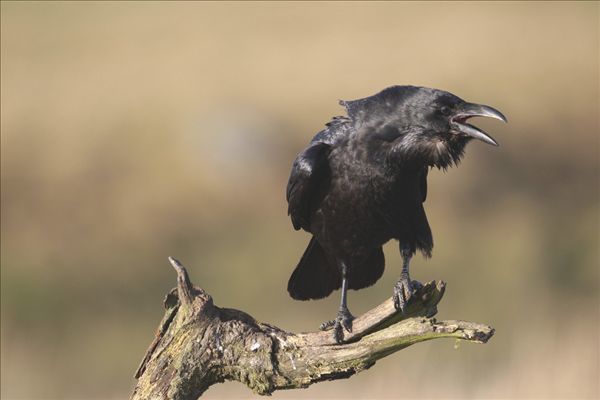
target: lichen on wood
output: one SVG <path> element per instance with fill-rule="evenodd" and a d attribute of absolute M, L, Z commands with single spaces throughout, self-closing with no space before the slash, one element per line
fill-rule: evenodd
<path fill-rule="evenodd" d="M 206 292 L 192 284 L 185 268 L 176 259 L 168 258 L 177 273 L 177 286 L 167 294 L 164 303 L 166 310 L 155 337 L 135 375 L 137 382 L 131 400 L 148 399 L 195 400 L 212 385 L 230 380 L 242 382 L 257 394 L 268 395 L 276 390 L 302 388 L 321 381 L 347 378 L 374 365 L 376 361 L 413 344 L 439 338 L 454 338 L 484 344 L 495 332 L 490 326 L 466 321 L 437 321 L 434 317 L 445 290 L 445 282 L 437 281 L 427 283 L 414 294 L 405 312 L 401 313 L 395 309 L 391 298 L 354 320 L 352 332 L 344 332 L 344 342 L 337 345 L 330 331 L 303 333 L 290 333 L 270 324 L 258 322 L 244 311 L 217 307 Z"/>

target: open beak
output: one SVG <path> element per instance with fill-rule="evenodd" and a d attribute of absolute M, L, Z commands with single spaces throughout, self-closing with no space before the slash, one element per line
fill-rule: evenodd
<path fill-rule="evenodd" d="M 451 119 L 452 127 L 456 130 L 465 135 L 482 141 L 491 145 L 498 146 L 498 143 L 489 135 L 482 130 L 466 122 L 469 118 L 476 117 L 488 117 L 500 120 L 506 123 L 507 121 L 506 117 L 499 111 L 491 107 L 483 105 L 471 103 L 464 103 L 459 108 L 456 114 Z"/>

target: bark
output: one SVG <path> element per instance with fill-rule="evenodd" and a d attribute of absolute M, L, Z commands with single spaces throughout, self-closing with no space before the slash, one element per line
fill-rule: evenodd
<path fill-rule="evenodd" d="M 166 297 L 164 303 L 166 311 L 155 338 L 135 375 L 138 380 L 131 399 L 158 399 L 195 400 L 213 384 L 231 380 L 242 382 L 257 394 L 266 395 L 281 389 L 304 388 L 321 381 L 347 378 L 374 365 L 377 360 L 413 344 L 437 338 L 452 338 L 485 344 L 494 333 L 493 328 L 482 324 L 457 320 L 437 321 L 434 316 L 445 289 L 445 283 L 440 281 L 429 282 L 417 291 L 411 300 L 405 313 L 396 312 L 391 298 L 354 320 L 352 332 L 344 332 L 344 343 L 336 345 L 331 331 L 304 333 L 289 333 L 270 324 L 258 322 L 245 312 L 215 306 L 210 295 L 203 290 L 192 285 L 185 269 L 177 260 L 169 258 L 177 273 L 177 286 Z"/>

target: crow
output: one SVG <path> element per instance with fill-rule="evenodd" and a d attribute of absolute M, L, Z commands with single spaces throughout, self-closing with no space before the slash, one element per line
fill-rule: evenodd
<path fill-rule="evenodd" d="M 383 275 L 385 261 L 382 246 L 391 239 L 397 239 L 403 262 L 400 277 L 393 289 L 394 307 L 402 313 L 413 293 L 421 285 L 409 277 L 410 258 L 419 250 L 426 258 L 431 256 L 433 239 L 423 205 L 427 195 L 427 176 L 430 168 L 446 169 L 459 163 L 467 143 L 474 138 L 498 147 L 497 142 L 484 131 L 466 122 L 469 118 L 479 116 L 508 121 L 501 112 L 491 107 L 467 102 L 448 92 L 430 88 L 410 86 L 392 86 L 372 96 L 352 101 L 339 101 L 348 115 L 333 117 L 294 161 L 287 187 L 288 212 L 295 230 L 303 229 L 313 235 L 289 280 L 287 289 L 292 298 L 299 300 L 324 298 L 341 287 L 341 302 L 336 318 L 321 325 L 322 330 L 333 328 L 334 339 L 340 344 L 343 340 L 343 328 L 351 333 L 353 317 L 347 306 L 347 289 L 356 290 L 371 286 Z"/>

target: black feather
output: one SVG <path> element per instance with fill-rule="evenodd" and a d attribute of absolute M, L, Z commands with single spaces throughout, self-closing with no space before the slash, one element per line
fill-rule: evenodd
<path fill-rule="evenodd" d="M 382 276 L 385 263 L 381 246 L 391 239 L 396 239 L 412 253 L 419 251 L 430 257 L 433 246 L 433 239 L 423 205 L 427 197 L 427 178 L 429 167 L 445 169 L 458 163 L 470 138 L 457 132 L 457 117 L 464 123 L 464 115 L 460 113 L 461 107 L 470 104 L 450 93 L 434 89 L 410 86 L 393 86 L 365 99 L 339 102 L 346 108 L 348 116 L 334 117 L 299 155 L 294 162 L 287 189 L 288 211 L 295 229 L 303 229 L 314 235 L 287 285 L 291 296 L 298 299 L 322 298 L 341 286 L 341 269 L 347 268 L 349 288 L 359 289 L 372 285 Z"/>
<path fill-rule="evenodd" d="M 310 241 L 300 261 L 290 277 L 287 290 L 292 298 L 299 300 L 318 299 L 326 297 L 334 290 L 339 289 L 341 285 L 341 276 L 335 264 L 329 262 L 324 251 L 314 237 Z"/>

